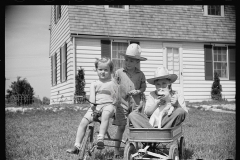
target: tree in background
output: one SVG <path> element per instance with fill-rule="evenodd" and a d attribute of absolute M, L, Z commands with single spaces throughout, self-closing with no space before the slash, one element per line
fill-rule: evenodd
<path fill-rule="evenodd" d="M 12 82 L 12 83 L 10 87 L 12 89 L 7 89 L 7 93 L 6 97 L 9 102 L 14 95 L 17 105 L 26 104 L 31 104 L 33 103 L 33 99 L 34 91 L 30 84 L 27 80 L 26 78 L 25 78 L 21 80 L 21 77 L 18 76 L 17 79 L 17 81 Z"/>
<path fill-rule="evenodd" d="M 80 69 L 79 68 L 78 73 L 75 78 L 76 85 L 75 88 L 75 96 L 81 96 L 85 97 L 86 93 L 84 90 L 85 86 L 85 79 L 84 74 L 85 76 L 84 70 L 81 66 Z M 81 103 L 81 99 L 78 98 L 76 99 L 77 103 Z"/>
<path fill-rule="evenodd" d="M 222 100 L 222 96 L 221 91 L 222 93 L 222 87 L 220 83 L 219 74 L 216 72 L 214 72 L 214 81 L 212 85 L 211 98 L 214 100 Z"/>
<path fill-rule="evenodd" d="M 50 103 L 50 99 L 46 97 L 43 97 L 42 103 L 44 104 L 42 105 L 49 105 Z"/>

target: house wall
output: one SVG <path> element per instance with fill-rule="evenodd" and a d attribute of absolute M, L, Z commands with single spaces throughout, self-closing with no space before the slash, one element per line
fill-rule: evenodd
<path fill-rule="evenodd" d="M 77 38 L 76 41 L 76 63 L 77 71 L 80 67 L 84 68 L 86 86 L 85 84 L 85 93 L 86 91 L 88 96 L 89 94 L 89 90 L 91 82 L 98 79 L 97 74 L 95 71 L 95 68 L 94 63 L 96 59 L 97 58 L 101 58 L 101 43 L 99 39 L 83 39 Z"/>
<path fill-rule="evenodd" d="M 57 23 L 55 25 L 54 20 L 54 6 L 52 6 L 51 13 L 52 11 L 51 22 L 51 27 L 50 52 L 50 56 L 52 56 L 55 52 L 57 55 L 57 84 L 51 86 L 50 100 L 50 104 L 69 103 L 73 102 L 72 101 L 74 89 L 74 85 L 73 60 L 73 44 L 71 36 L 70 38 L 69 25 L 68 10 L 67 6 L 62 5 L 61 12 L 61 17 Z M 67 43 L 67 80 L 63 82 L 60 82 L 60 47 L 64 45 L 64 43 Z"/>
<path fill-rule="evenodd" d="M 210 99 L 211 88 L 213 81 L 206 81 L 204 71 L 204 43 L 181 43 L 182 45 L 183 72 L 183 88 L 182 90 L 186 101 L 201 101 Z M 101 58 L 101 48 L 100 39 L 85 39 L 77 38 L 76 43 L 76 62 L 77 68 L 83 67 L 85 71 L 85 79 L 86 83 L 85 90 L 89 96 L 89 88 L 92 81 L 98 79 L 96 72 L 94 71 L 95 67 L 94 66 L 95 58 Z M 142 49 L 142 56 L 147 58 L 149 60 L 141 62 L 141 69 L 144 73 L 147 79 L 153 77 L 153 73 L 156 68 L 163 65 L 163 42 L 153 41 L 139 41 Z M 223 93 L 222 91 L 223 98 L 230 100 L 235 100 L 235 81 L 228 81 L 230 80 L 223 81 L 223 80 L 219 82 L 222 84 Z M 150 91 L 154 90 L 155 86 L 147 83 L 147 88 L 145 94 L 147 95 Z M 173 89 L 180 91 L 181 89 L 180 84 L 173 84 Z"/>
<path fill-rule="evenodd" d="M 207 80 L 205 80 L 204 53 L 204 44 L 202 43 L 184 43 L 183 46 L 183 84 L 184 96 L 187 101 L 200 101 L 208 99 L 211 99 L 211 89 L 213 81 Z M 227 99 L 228 100 L 235 100 L 236 89 L 235 88 L 236 86 L 235 81 L 231 80 L 220 80 L 220 84 L 222 85 L 222 97 Z"/>
<path fill-rule="evenodd" d="M 73 96 L 74 92 L 74 83 L 75 77 L 74 79 L 74 74 L 73 65 L 74 67 L 73 60 L 73 46 L 72 42 L 69 37 L 69 39 L 66 41 L 67 45 L 67 80 L 63 82 L 60 82 L 60 50 L 57 51 L 57 85 L 52 86 L 51 89 L 51 101 L 50 99 L 51 104 L 68 103 L 72 103 Z"/>

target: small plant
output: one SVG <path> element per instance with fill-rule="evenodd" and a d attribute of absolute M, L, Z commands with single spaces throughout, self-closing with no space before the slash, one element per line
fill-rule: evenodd
<path fill-rule="evenodd" d="M 220 83 L 219 74 L 216 72 L 214 72 L 214 81 L 212 85 L 211 98 L 214 100 L 222 100 L 222 96 L 221 91 L 222 93 L 222 87 Z"/>
<path fill-rule="evenodd" d="M 76 86 L 75 91 L 75 96 L 84 96 L 85 98 L 86 92 L 84 91 L 85 85 L 85 79 L 84 74 L 85 76 L 84 70 L 81 66 L 80 69 L 79 68 L 78 73 L 75 78 L 76 85 L 75 88 Z M 77 103 L 81 103 L 80 101 L 82 100 L 77 98 Z"/>
<path fill-rule="evenodd" d="M 42 105 L 49 105 L 50 103 L 50 99 L 46 97 L 43 97 L 42 103 L 44 104 Z"/>

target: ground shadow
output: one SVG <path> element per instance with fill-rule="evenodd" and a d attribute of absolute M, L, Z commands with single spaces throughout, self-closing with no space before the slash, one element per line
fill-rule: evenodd
<path fill-rule="evenodd" d="M 192 155 L 194 154 L 193 150 L 188 148 L 185 148 L 185 154 L 184 159 L 192 159 Z"/>

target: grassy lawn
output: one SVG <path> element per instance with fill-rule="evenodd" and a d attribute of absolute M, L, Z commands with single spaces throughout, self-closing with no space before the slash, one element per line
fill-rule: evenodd
<path fill-rule="evenodd" d="M 66 109 L 58 112 L 46 111 L 39 111 L 28 113 L 6 113 L 5 121 L 6 125 L 5 131 L 6 135 L 5 137 L 6 143 L 6 160 L 62 160 L 77 159 L 76 155 L 70 155 L 65 152 L 68 148 L 73 146 L 78 125 L 85 111 L 77 111 Z M 235 159 L 236 150 L 236 133 L 235 128 L 236 123 L 235 114 L 213 112 L 211 111 L 203 111 L 196 109 L 191 109 L 187 118 L 183 126 L 186 143 L 186 158 L 189 159 Z M 100 153 L 98 153 L 98 159 L 103 160 L 113 156 L 113 148 L 106 148 Z M 116 126 L 110 126 L 109 131 L 112 136 L 116 131 Z M 126 139 L 127 135 L 125 131 L 124 135 L 124 139 Z"/>

